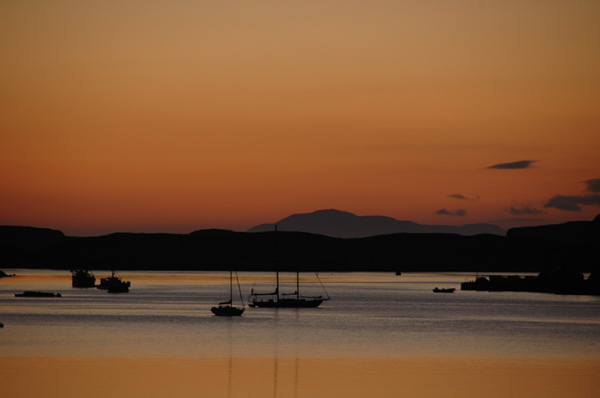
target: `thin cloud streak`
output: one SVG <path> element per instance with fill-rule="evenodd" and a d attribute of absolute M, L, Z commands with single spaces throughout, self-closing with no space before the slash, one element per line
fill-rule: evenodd
<path fill-rule="evenodd" d="M 546 212 L 542 210 L 533 207 L 527 206 L 521 208 L 517 208 L 517 207 L 512 206 L 509 208 L 504 210 L 507 212 L 512 215 L 535 215 L 546 214 Z"/>
<path fill-rule="evenodd" d="M 578 212 L 582 211 L 582 206 L 596 206 L 600 207 L 600 178 L 583 181 L 583 183 L 587 185 L 584 191 L 588 192 L 592 192 L 592 194 L 578 195 L 562 195 L 558 194 L 548 200 L 544 206 L 544 208 L 554 208 L 565 211 Z"/>
<path fill-rule="evenodd" d="M 450 211 L 444 208 L 443 208 L 434 212 L 434 214 L 442 216 L 454 216 L 463 217 L 467 215 L 467 214 L 466 210 L 462 209 L 458 209 L 454 211 Z"/>
<path fill-rule="evenodd" d="M 582 210 L 581 206 L 586 206 L 591 205 L 600 207 L 600 194 L 594 194 L 592 195 L 582 195 L 574 196 L 556 195 L 550 199 L 548 201 L 544 206 L 544 208 L 554 208 L 565 211 L 579 212 Z"/>
<path fill-rule="evenodd" d="M 486 168 L 490 169 L 524 169 L 528 168 L 533 164 L 531 163 L 538 162 L 535 160 L 522 160 L 520 161 L 505 163 L 496 164 L 488 167 Z"/>
<path fill-rule="evenodd" d="M 598 179 L 591 179 L 583 182 L 587 184 L 587 186 L 586 191 L 594 193 L 600 193 L 600 178 L 596 178 Z"/>
<path fill-rule="evenodd" d="M 449 198 L 451 198 L 460 200 L 475 201 L 479 200 L 480 198 L 478 195 L 472 198 L 473 197 L 468 197 L 463 195 L 459 193 L 455 193 L 455 194 L 448 195 Z"/>
<path fill-rule="evenodd" d="M 461 194 L 457 194 L 459 193 L 455 194 L 448 195 L 448 197 L 456 199 L 464 200 L 468 200 L 470 199 L 466 197 Z"/>

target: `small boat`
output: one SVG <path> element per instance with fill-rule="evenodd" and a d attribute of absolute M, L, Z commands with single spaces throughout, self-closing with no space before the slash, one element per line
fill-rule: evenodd
<path fill-rule="evenodd" d="M 211 307 L 211 312 L 217 316 L 241 316 L 246 308 L 243 305 L 243 301 L 240 289 L 240 301 L 242 301 L 242 307 L 237 307 L 232 305 L 232 279 L 233 271 L 230 271 L 230 296 L 228 301 L 218 303 L 218 306 Z M 237 280 L 239 290 L 239 279 L 238 281 Z M 237 278 L 237 272 L 236 274 L 236 280 Z"/>
<path fill-rule="evenodd" d="M 121 278 L 115 275 L 115 271 L 112 272 L 111 276 L 106 278 L 101 278 L 99 286 L 96 286 L 100 289 L 106 290 L 110 293 L 121 293 L 128 292 L 131 285 L 129 281 L 122 281 Z"/>
<path fill-rule="evenodd" d="M 14 274 L 6 274 L 4 271 L 0 270 L 0 278 L 11 277 L 17 276 Z"/>
<path fill-rule="evenodd" d="M 444 288 L 440 289 L 436 287 L 433 290 L 434 293 L 453 293 L 455 290 L 455 288 Z"/>
<path fill-rule="evenodd" d="M 44 297 L 42 298 L 49 297 L 62 297 L 60 293 L 43 292 L 39 291 L 24 291 L 23 293 L 19 293 L 15 294 L 15 297 Z"/>
<path fill-rule="evenodd" d="M 71 270 L 72 276 L 72 287 L 77 288 L 88 288 L 95 287 L 95 283 L 96 279 L 94 275 L 87 270 Z"/>

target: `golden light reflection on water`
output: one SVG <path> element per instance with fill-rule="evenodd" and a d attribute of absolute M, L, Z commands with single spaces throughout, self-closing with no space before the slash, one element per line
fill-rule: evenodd
<path fill-rule="evenodd" d="M 84 359 L 41 357 L 4 357 L 0 365 L 0 371 L 3 376 L 2 397 L 44 396 L 49 397 L 167 397 L 389 397 L 508 397 L 591 397 L 596 395 L 600 386 L 597 376 L 600 366 L 600 360 L 559 359 L 555 358 L 500 359 L 455 357 L 382 359 L 219 358 Z"/>
<path fill-rule="evenodd" d="M 154 331 L 158 328 L 176 332 L 165 334 L 147 334 L 141 345 L 118 335 L 123 328 L 120 322 L 115 329 L 105 320 L 86 330 L 87 338 L 99 327 L 111 330 L 111 342 L 100 333 L 98 339 L 127 358 L 97 358 L 98 341 L 83 339 L 75 352 L 46 351 L 42 355 L 39 345 L 28 346 L 26 341 L 18 339 L 17 351 L 7 346 L 4 352 L 0 351 L 0 396 L 4 398 L 37 396 L 54 397 L 325 397 L 473 397 L 596 397 L 600 387 L 597 375 L 600 370 L 600 358 L 592 357 L 541 357 L 519 351 L 520 358 L 503 353 L 504 358 L 494 358 L 480 345 L 467 356 L 428 357 L 402 350 L 400 355 L 382 360 L 380 351 L 366 352 L 358 345 L 344 345 L 344 353 L 351 349 L 349 357 L 335 359 L 340 352 L 332 350 L 327 357 L 316 359 L 319 353 L 306 351 L 316 344 L 312 334 L 307 342 L 290 344 L 279 331 L 287 330 L 293 341 L 298 341 L 302 333 L 296 329 L 276 329 L 288 322 L 297 326 L 299 319 L 286 318 L 276 311 L 271 317 L 283 317 L 270 324 L 260 352 L 240 352 L 236 344 L 256 343 L 256 340 L 235 340 L 236 323 L 199 317 L 192 328 L 172 329 L 155 320 L 138 324 Z M 120 276 L 136 285 L 226 284 L 230 275 L 226 272 L 170 273 L 124 272 Z M 321 273 L 320 278 L 326 283 L 380 283 L 427 282 L 445 280 L 446 275 L 424 277 L 417 274 L 337 274 Z M 21 276 L 3 279 L 2 284 L 24 284 L 42 288 L 62 286 L 70 290 L 70 272 L 25 271 Z M 171 345 L 187 333 L 197 331 L 203 321 L 204 331 L 218 330 L 219 350 L 194 351 L 192 344 L 198 344 L 200 340 L 183 340 L 184 354 Z M 51 329 L 8 324 L 0 333 L 29 328 L 26 337 L 51 342 Z M 133 314 L 120 307 L 124 301 L 109 301 L 103 300 L 93 314 Z M 240 281 L 249 284 L 255 281 L 274 282 L 274 274 L 266 273 L 240 273 Z M 14 311 L 34 314 L 32 319 L 39 319 L 38 312 L 27 309 L 24 302 L 12 298 L 12 287 L 4 293 L 18 304 Z M 159 342 L 169 344 L 168 354 L 175 358 L 160 358 Z M 129 311 L 160 313 L 161 307 L 140 308 L 132 306 Z M 69 306 L 57 315 L 88 314 L 76 306 L 73 314 Z M 263 320 L 258 313 L 248 317 L 248 322 L 258 322 L 263 333 Z M 67 318 L 67 326 L 76 328 L 83 325 Z M 293 281 L 295 274 L 282 274 L 282 281 Z M 306 280 L 315 280 L 314 274 L 300 274 Z M 43 311 L 54 311 L 54 307 L 42 306 Z M 95 276 L 102 277 L 108 272 L 98 271 Z M 253 323 L 244 323 L 251 332 Z M 424 340 L 429 347 L 435 340 Z M 54 329 L 69 332 L 69 327 Z M 84 356 L 91 349 L 93 357 Z M 82 355 L 77 358 L 60 355 Z M 570 324 L 578 319 L 567 318 Z M 153 344 L 156 356 L 149 349 Z M 512 315 L 509 320 L 522 319 Z M 35 302 L 39 305 L 54 302 Z M 435 351 L 431 355 L 449 351 Z M 401 340 L 411 337 L 406 333 Z"/>
<path fill-rule="evenodd" d="M 12 285 L 29 284 L 58 284 L 66 286 L 71 287 L 71 273 L 66 273 L 65 275 L 55 274 L 18 274 L 14 276 L 3 278 L 1 279 L 1 283 L 8 286 Z"/>

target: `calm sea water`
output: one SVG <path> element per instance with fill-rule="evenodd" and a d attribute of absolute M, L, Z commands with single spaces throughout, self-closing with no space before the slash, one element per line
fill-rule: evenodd
<path fill-rule="evenodd" d="M 413 274 L 321 273 L 320 278 L 332 299 L 316 309 L 247 309 L 242 318 L 224 318 L 212 316 L 210 307 L 228 296 L 229 273 L 215 272 L 122 272 L 121 277 L 132 282 L 131 292 L 124 294 L 110 294 L 99 289 L 71 289 L 70 273 L 64 271 L 4 270 L 19 276 L 0 280 L 0 320 L 5 326 L 0 332 L 0 349 L 3 356 L 47 356 L 101 358 L 217 358 L 272 357 L 287 358 L 385 358 L 439 356 L 520 357 L 555 357 L 600 358 L 600 297 L 504 292 L 463 292 L 458 289 L 468 275 Z M 274 288 L 274 276 L 267 273 L 239 273 L 241 289 L 246 300 L 251 288 L 266 291 Z M 62 293 L 62 298 L 15 298 L 14 294 L 25 290 L 38 290 Z M 312 274 L 302 275 L 302 286 L 306 294 L 322 294 L 321 286 Z M 284 275 L 283 291 L 295 290 L 294 275 Z M 457 287 L 454 294 L 433 294 L 432 289 L 436 287 Z M 97 278 L 107 276 L 107 272 L 96 272 Z"/>

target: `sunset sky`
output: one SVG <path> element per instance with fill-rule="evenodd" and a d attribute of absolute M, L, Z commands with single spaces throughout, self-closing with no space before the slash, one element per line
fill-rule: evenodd
<path fill-rule="evenodd" d="M 59 229 L 69 235 L 98 235 L 117 231 L 185 233 L 204 228 L 223 228 L 243 231 L 257 224 L 276 221 L 291 214 L 334 208 L 362 215 L 381 215 L 428 224 L 495 223 L 503 227 L 593 219 L 600 211 L 600 1 L 422 0 L 282 0 L 62 1 L 0 1 L 0 225 L 26 225 Z"/>

